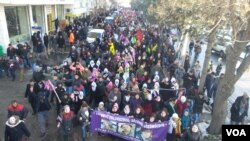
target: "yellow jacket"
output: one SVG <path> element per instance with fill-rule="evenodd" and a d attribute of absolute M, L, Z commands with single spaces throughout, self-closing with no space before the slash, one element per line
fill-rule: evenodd
<path fill-rule="evenodd" d="M 179 118 L 176 122 L 175 135 L 181 135 L 181 119 Z"/>

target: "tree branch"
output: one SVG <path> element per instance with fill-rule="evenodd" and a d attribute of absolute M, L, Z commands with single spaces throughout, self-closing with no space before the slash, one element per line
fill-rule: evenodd
<path fill-rule="evenodd" d="M 217 23 L 208 31 L 208 34 L 212 33 L 216 28 L 217 30 L 217 26 L 221 23 L 222 19 L 222 16 L 221 16 Z"/>
<path fill-rule="evenodd" d="M 236 78 L 235 76 L 234 82 L 236 82 L 240 79 L 243 74 L 248 68 L 250 64 L 250 55 L 249 55 L 245 58 L 244 58 L 239 67 L 236 71 Z"/>

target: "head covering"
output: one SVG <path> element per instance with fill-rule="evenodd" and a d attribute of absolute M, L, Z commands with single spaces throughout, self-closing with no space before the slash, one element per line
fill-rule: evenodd
<path fill-rule="evenodd" d="M 200 130 L 199 129 L 197 125 L 193 125 L 192 128 L 192 132 L 196 133 Z"/>
<path fill-rule="evenodd" d="M 70 113 L 70 106 L 69 105 L 65 105 L 64 108 L 64 112 L 66 113 Z"/>
<path fill-rule="evenodd" d="M 159 76 L 159 72 L 157 71 L 156 70 L 155 75 L 153 81 L 154 82 L 158 82 L 160 78 Z"/>
<path fill-rule="evenodd" d="M 73 46 L 72 45 L 72 49 L 75 49 L 77 47 Z"/>
<path fill-rule="evenodd" d="M 107 68 L 104 68 L 104 72 L 109 72 Z"/>
<path fill-rule="evenodd" d="M 96 65 L 99 67 L 101 63 L 100 60 L 97 60 Z"/>
<path fill-rule="evenodd" d="M 104 106 L 104 102 L 100 101 L 102 102 L 99 102 L 99 106 L 102 106 L 100 105 Z"/>
<path fill-rule="evenodd" d="M 119 79 L 115 79 L 115 84 L 118 88 L 119 84 Z"/>
<path fill-rule="evenodd" d="M 93 67 L 94 67 L 95 64 L 93 60 L 90 61 L 90 66 Z"/>
<path fill-rule="evenodd" d="M 144 83 L 143 86 L 143 88 L 147 88 L 147 83 Z"/>
<path fill-rule="evenodd" d="M 96 89 L 97 85 L 95 81 L 94 80 L 91 84 L 92 91 L 96 91 Z"/>
<path fill-rule="evenodd" d="M 186 101 L 186 97 L 185 96 L 181 96 L 181 100 L 180 98 L 181 102 L 181 103 L 185 103 Z"/>
<path fill-rule="evenodd" d="M 176 80 L 173 76 L 171 79 L 171 83 L 176 83 Z"/>
<path fill-rule="evenodd" d="M 18 123 L 19 121 L 19 117 L 17 116 L 12 116 L 8 119 L 8 123 L 11 125 L 14 125 Z"/>
<path fill-rule="evenodd" d="M 79 95 L 78 96 L 81 101 L 84 97 L 83 91 L 80 91 Z"/>
<path fill-rule="evenodd" d="M 172 118 L 174 118 L 178 119 L 179 118 L 177 113 L 173 113 Z"/>

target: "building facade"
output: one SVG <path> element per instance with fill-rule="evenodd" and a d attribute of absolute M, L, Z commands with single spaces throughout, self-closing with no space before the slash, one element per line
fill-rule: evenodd
<path fill-rule="evenodd" d="M 73 5 L 74 0 L 0 0 L 0 42 L 1 45 L 4 46 L 4 51 L 9 43 L 15 44 L 18 41 L 29 41 L 32 34 L 37 31 L 41 31 L 42 34 L 55 30 L 54 21 L 58 17 L 59 21 L 65 18 L 64 11 L 64 7 L 68 5 Z"/>
<path fill-rule="evenodd" d="M 31 35 L 35 32 L 40 31 L 42 34 L 52 32 L 50 31 L 55 31 L 55 26 L 54 21 L 57 17 L 59 21 L 65 20 L 69 20 L 67 22 L 72 21 L 74 17 L 81 16 L 86 16 L 95 12 L 96 9 L 103 8 L 107 9 L 109 0 L 0 0 L 0 46 L 3 46 L 5 52 L 9 43 L 16 44 L 18 40 L 21 42 L 26 41 L 30 41 Z"/>

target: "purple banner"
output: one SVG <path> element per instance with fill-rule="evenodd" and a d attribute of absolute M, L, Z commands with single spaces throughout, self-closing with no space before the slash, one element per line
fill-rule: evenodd
<path fill-rule="evenodd" d="M 94 132 L 98 132 L 106 134 L 110 134 L 130 141 L 163 141 L 166 139 L 166 135 L 168 128 L 168 122 L 166 122 L 146 123 L 140 120 L 132 118 L 126 117 L 128 116 L 115 115 L 107 112 L 93 111 L 91 117 L 91 131 Z"/>

